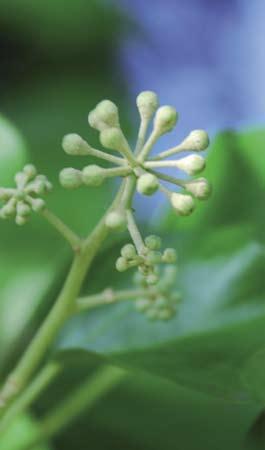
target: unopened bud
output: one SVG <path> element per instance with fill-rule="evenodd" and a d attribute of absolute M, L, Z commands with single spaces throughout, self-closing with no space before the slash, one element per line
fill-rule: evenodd
<path fill-rule="evenodd" d="M 127 152 L 128 152 L 128 144 L 120 128 L 105 128 L 100 134 L 100 141 L 103 146 L 108 149 L 117 151 L 122 153 Z"/>
<path fill-rule="evenodd" d="M 116 262 L 116 269 L 120 272 L 126 271 L 128 268 L 128 264 L 126 259 L 122 256 L 118 258 Z"/>
<path fill-rule="evenodd" d="M 69 155 L 85 155 L 89 154 L 89 146 L 85 140 L 80 136 L 78 134 L 72 133 L 64 136 L 62 142 L 62 146 L 64 151 Z"/>
<path fill-rule="evenodd" d="M 119 231 L 124 231 L 122 230 L 126 229 L 127 223 L 125 215 L 119 211 L 113 211 L 108 214 L 107 215 L 105 221 L 106 226 L 112 230 Z"/>
<path fill-rule="evenodd" d="M 121 250 L 121 254 L 124 258 L 128 259 L 132 259 L 135 258 L 136 254 L 136 249 L 134 245 L 132 244 L 125 244 Z"/>
<path fill-rule="evenodd" d="M 151 250 L 152 251 L 149 251 L 146 257 L 146 262 L 152 265 L 153 265 L 161 263 L 162 258 L 162 254 L 158 251 L 155 251 Z"/>
<path fill-rule="evenodd" d="M 158 236 L 154 235 L 150 235 L 145 238 L 145 244 L 148 249 L 153 250 L 159 250 L 161 247 L 161 238 Z"/>
<path fill-rule="evenodd" d="M 209 145 L 209 137 L 206 131 L 202 130 L 193 130 L 184 140 L 180 145 L 183 150 L 190 151 L 202 151 L 206 149 Z"/>
<path fill-rule="evenodd" d="M 154 273 L 149 273 L 146 277 L 146 281 L 148 285 L 154 285 L 158 283 L 159 279 L 158 275 L 157 275 Z"/>
<path fill-rule="evenodd" d="M 16 210 L 18 215 L 21 216 L 25 217 L 30 215 L 31 209 L 28 205 L 22 202 L 18 202 Z"/>
<path fill-rule="evenodd" d="M 110 127 L 115 127 L 120 128 L 119 121 L 118 107 L 110 100 L 102 100 L 96 107 L 96 108 L 89 113 L 88 120 L 90 126 L 100 131 Z"/>
<path fill-rule="evenodd" d="M 82 171 L 82 180 L 85 185 L 90 186 L 98 186 L 102 184 L 105 178 L 104 175 L 104 169 L 97 165 L 90 165 L 85 167 Z"/>
<path fill-rule="evenodd" d="M 175 108 L 174 108 L 170 106 L 161 106 L 157 111 L 154 120 L 154 130 L 157 134 L 161 135 L 166 133 L 172 130 L 175 126 L 177 122 L 178 116 L 177 112 L 176 112 Z"/>
<path fill-rule="evenodd" d="M 141 118 L 142 119 L 149 120 L 153 115 L 157 109 L 159 105 L 158 97 L 157 96 L 155 92 L 151 91 L 142 91 L 138 96 L 136 100 L 137 105 Z"/>
<path fill-rule="evenodd" d="M 156 176 L 152 174 L 148 173 L 147 173 L 140 176 L 137 181 L 137 191 L 142 194 L 145 195 L 149 196 L 153 194 L 158 190 L 159 186 L 159 182 Z"/>
<path fill-rule="evenodd" d="M 185 183 L 185 187 L 189 192 L 193 194 L 195 198 L 202 200 L 209 198 L 210 195 L 212 190 L 210 185 L 208 181 L 204 178 L 201 178 L 191 181 Z"/>
<path fill-rule="evenodd" d="M 15 219 L 16 224 L 20 226 L 21 226 L 27 223 L 28 219 L 27 216 L 20 215 L 18 214 Z"/>
<path fill-rule="evenodd" d="M 174 264 L 177 260 L 177 254 L 175 250 L 176 249 L 170 248 L 166 248 L 164 252 L 162 258 L 163 262 L 167 263 L 168 264 Z"/>
<path fill-rule="evenodd" d="M 60 172 L 59 177 L 60 182 L 63 187 L 69 189 L 74 189 L 79 187 L 82 183 L 82 181 L 81 172 L 73 168 L 65 168 Z"/>
<path fill-rule="evenodd" d="M 38 212 L 42 211 L 44 209 L 45 205 L 45 201 L 42 199 L 39 198 L 35 199 L 31 199 L 31 203 L 33 211 Z"/>
<path fill-rule="evenodd" d="M 195 204 L 193 199 L 190 195 L 175 193 L 174 192 L 171 196 L 171 203 L 173 207 L 179 215 L 184 216 L 190 215 L 193 211 L 195 207 Z"/>
<path fill-rule="evenodd" d="M 29 165 L 24 166 L 23 171 L 28 177 L 30 179 L 34 178 L 37 174 L 37 170 L 35 166 L 31 164 L 27 164 Z"/>
<path fill-rule="evenodd" d="M 176 161 L 176 166 L 180 169 L 184 171 L 188 174 L 191 175 L 195 175 L 205 169 L 205 159 L 201 156 L 196 154 L 192 154 L 180 159 Z"/>

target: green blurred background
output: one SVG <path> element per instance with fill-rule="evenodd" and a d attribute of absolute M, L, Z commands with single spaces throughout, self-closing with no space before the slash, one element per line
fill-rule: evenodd
<path fill-rule="evenodd" d="M 198 209 L 194 216 L 180 223 L 167 210 L 162 213 L 155 212 L 156 220 L 145 225 L 145 231 L 155 227 L 168 243 L 178 247 L 181 261 L 180 282 L 185 301 L 178 317 L 168 324 L 151 324 L 137 314 L 131 305 L 120 305 L 108 314 L 108 310 L 78 317 L 69 323 L 60 337 L 57 347 L 60 351 L 75 348 L 82 351 L 78 364 L 69 364 L 63 375 L 40 399 L 33 410 L 33 417 L 40 417 L 91 370 L 90 351 L 109 356 L 114 362 L 130 369 L 128 380 L 58 436 L 47 448 L 62 450 L 156 449 L 198 450 L 203 449 L 243 448 L 246 434 L 264 404 L 263 385 L 264 366 L 262 357 L 253 363 L 253 356 L 264 349 L 265 286 L 264 281 L 264 232 L 265 134 L 262 130 L 238 133 L 230 131 L 219 136 L 211 148 L 207 173 L 215 188 L 212 200 Z M 77 231 L 83 233 L 92 228 L 107 206 L 115 187 L 111 184 L 92 191 L 64 192 L 57 182 L 58 172 L 62 167 L 73 164 L 74 168 L 83 163 L 64 155 L 61 149 L 61 138 L 67 132 L 78 132 L 96 146 L 98 136 L 87 127 L 87 113 L 102 97 L 112 98 L 120 107 L 125 131 L 133 138 L 134 106 L 129 94 L 135 89 L 130 84 L 132 75 L 122 65 L 119 53 L 123 44 L 131 34 L 144 38 L 128 7 L 98 0 L 67 2 L 62 1 L 0 0 L 0 44 L 1 84 L 0 125 L 1 185 L 7 185 L 24 162 L 31 161 L 54 182 L 56 188 L 50 196 L 49 205 Z M 27 227 L 18 228 L 11 223 L 0 223 L 0 369 L 2 378 L 13 365 L 55 299 L 70 262 L 70 252 L 59 236 L 35 216 Z M 92 269 L 92 280 L 85 283 L 84 292 L 95 292 L 105 287 L 106 280 L 123 287 L 129 284 L 129 278 L 121 279 L 112 268 L 120 246 L 118 237 L 106 244 Z M 23 417 L 0 450 L 19 450 L 20 441 L 34 426 L 28 417 Z M 141 88 L 151 88 L 142 77 Z M 95 366 L 103 363 L 91 358 Z M 163 83 L 159 89 L 163 97 Z M 151 208 L 156 209 L 156 200 Z"/>

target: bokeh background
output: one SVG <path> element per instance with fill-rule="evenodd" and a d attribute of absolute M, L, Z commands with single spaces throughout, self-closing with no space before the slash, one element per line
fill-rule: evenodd
<path fill-rule="evenodd" d="M 25 155 L 20 159 L 33 162 L 56 183 L 61 168 L 72 163 L 77 167 L 79 163 L 64 155 L 61 149 L 61 138 L 67 132 L 78 132 L 96 145 L 98 136 L 87 127 L 87 112 L 105 96 L 119 104 L 124 128 L 131 139 L 135 138 L 135 127 L 138 121 L 134 97 L 142 90 L 149 89 L 157 91 L 162 103 L 174 105 L 181 115 L 176 132 L 164 137 L 156 149 L 174 144 L 194 128 L 206 128 L 213 141 L 216 134 L 224 130 L 246 131 L 260 128 L 265 123 L 265 27 L 265 4 L 263 0 L 111 0 L 78 0 L 66 2 L 62 0 L 0 0 L 0 111 L 2 123 L 7 119 L 14 124 L 22 135 Z M 136 449 L 181 448 L 185 450 L 212 448 L 241 448 L 242 429 L 246 430 L 257 414 L 257 406 L 219 403 L 200 394 L 192 394 L 167 382 L 139 375 L 110 396 L 102 409 L 100 404 L 90 416 L 85 416 L 59 436 L 52 448 L 60 450 L 83 449 L 92 444 L 95 449 Z M 0 368 L 4 375 L 33 334 L 43 315 L 47 312 L 64 276 L 69 260 L 69 252 L 55 233 L 36 217 L 26 231 L 11 225 L 1 224 L 0 269 Z M 89 194 L 81 189 L 77 199 L 76 193 L 65 194 L 60 187 L 51 195 L 50 206 L 80 233 L 93 226 L 108 203 L 111 189 L 107 188 Z M 147 207 L 138 198 L 138 206 L 143 218 L 146 211 L 158 217 L 156 202 Z M 12 175 L 11 164 L 8 159 L 2 167 L 2 177 L 8 182 Z M 237 222 L 231 206 L 226 218 L 216 218 L 212 221 Z M 35 413 L 40 414 L 48 400 L 43 398 Z M 250 212 L 242 206 L 240 213 L 245 221 Z M 64 384 L 71 386 L 73 376 L 64 380 Z M 256 199 L 254 194 L 248 199 Z"/>

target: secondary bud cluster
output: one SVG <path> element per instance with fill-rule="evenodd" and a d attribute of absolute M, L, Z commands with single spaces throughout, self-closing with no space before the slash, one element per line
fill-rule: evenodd
<path fill-rule="evenodd" d="M 161 240 L 158 236 L 150 235 L 145 239 L 144 244 L 145 244 L 140 253 L 134 244 L 130 243 L 122 247 L 120 256 L 116 262 L 116 267 L 118 271 L 122 272 L 134 267 L 138 267 L 139 272 L 140 272 L 148 285 L 155 285 L 159 280 L 157 266 L 163 263 L 166 264 L 174 264 L 177 259 L 176 251 L 172 248 L 167 248 L 162 252 L 160 251 L 161 245 Z"/>
<path fill-rule="evenodd" d="M 146 315 L 151 320 L 168 320 L 175 316 L 179 304 L 181 299 L 180 294 L 173 289 L 176 283 L 177 269 L 175 265 L 169 265 L 164 268 L 158 282 L 155 286 L 150 286 L 144 276 L 140 272 L 136 273 L 134 278 L 135 284 L 142 288 L 145 294 L 136 300 L 135 305 L 136 309 Z"/>
<path fill-rule="evenodd" d="M 16 188 L 0 188 L 0 201 L 4 204 L 0 210 L 0 218 L 5 219 L 15 217 L 15 220 L 18 225 L 24 225 L 28 220 L 32 211 L 39 212 L 45 207 L 45 201 L 40 197 L 52 189 L 52 186 L 46 176 L 38 174 L 36 167 L 30 164 L 24 167 L 23 170 L 15 175 Z"/>

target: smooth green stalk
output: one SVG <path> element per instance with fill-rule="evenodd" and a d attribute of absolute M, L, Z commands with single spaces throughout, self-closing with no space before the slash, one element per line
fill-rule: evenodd
<path fill-rule="evenodd" d="M 10 404 L 24 388 L 45 356 L 47 351 L 65 322 L 75 311 L 75 301 L 79 294 L 83 282 L 89 268 L 94 258 L 110 231 L 105 224 L 105 220 L 106 214 L 118 204 L 122 195 L 125 183 L 124 181 L 114 201 L 109 209 L 95 228 L 93 232 L 83 241 L 80 250 L 75 256 L 69 273 L 57 300 L 32 341 L 21 358 L 13 372 L 8 377 L 4 385 L 0 394 L 0 417 L 4 414 Z"/>
<path fill-rule="evenodd" d="M 152 149 L 154 145 L 157 141 L 160 135 L 157 132 L 153 131 L 141 151 L 137 159 L 137 160 L 141 162 L 145 161 Z"/>
<path fill-rule="evenodd" d="M 108 366 L 96 372 L 93 376 L 86 379 L 84 383 L 68 396 L 68 398 L 63 402 L 40 423 L 40 427 L 21 450 L 29 450 L 44 440 L 50 439 L 76 418 L 84 411 L 89 411 L 99 400 L 119 383 L 125 377 L 126 373 L 125 371 L 112 366 Z"/>
<path fill-rule="evenodd" d="M 135 154 L 136 156 L 139 155 L 142 150 L 143 147 L 145 142 L 146 136 L 147 131 L 150 120 L 151 119 L 142 119 L 140 125 L 138 137 L 135 149 Z"/>
<path fill-rule="evenodd" d="M 66 239 L 71 246 L 74 251 L 78 251 L 80 248 L 82 243 L 80 238 L 57 216 L 52 212 L 46 208 L 41 212 L 41 213 L 44 218 Z"/>
<path fill-rule="evenodd" d="M 58 375 L 62 369 L 61 363 L 54 361 L 49 364 L 42 369 L 28 387 L 22 393 L 17 399 L 11 406 L 5 415 L 0 425 L 0 434 L 4 432 L 5 430 L 13 420 L 18 415 L 25 411 L 33 402 Z"/>
<path fill-rule="evenodd" d="M 139 230 L 136 223 L 132 212 L 130 208 L 126 210 L 127 224 L 128 230 L 137 250 L 138 254 L 142 254 L 144 249 L 145 249 L 145 245 Z"/>
<path fill-rule="evenodd" d="M 183 151 L 183 148 L 181 144 L 180 145 L 173 147 L 160 153 L 154 157 L 153 158 L 154 161 L 158 161 L 170 156 L 174 155 L 175 154 Z"/>
<path fill-rule="evenodd" d="M 89 146 L 88 147 L 88 154 L 91 156 L 93 156 L 107 161 L 122 166 L 126 163 L 123 158 L 118 157 L 102 151 Z"/>
<path fill-rule="evenodd" d="M 153 174 L 159 178 L 163 180 L 171 183 L 178 186 L 185 187 L 185 181 L 182 180 L 162 173 L 157 171 L 149 170 L 149 172 Z"/>
<path fill-rule="evenodd" d="M 111 289 L 107 289 L 102 292 L 98 294 L 77 298 L 77 311 L 81 311 L 96 308 L 94 307 L 102 306 L 115 303 L 126 300 L 134 299 L 141 296 L 144 296 L 147 291 L 139 289 L 126 290 L 114 291 Z"/>

